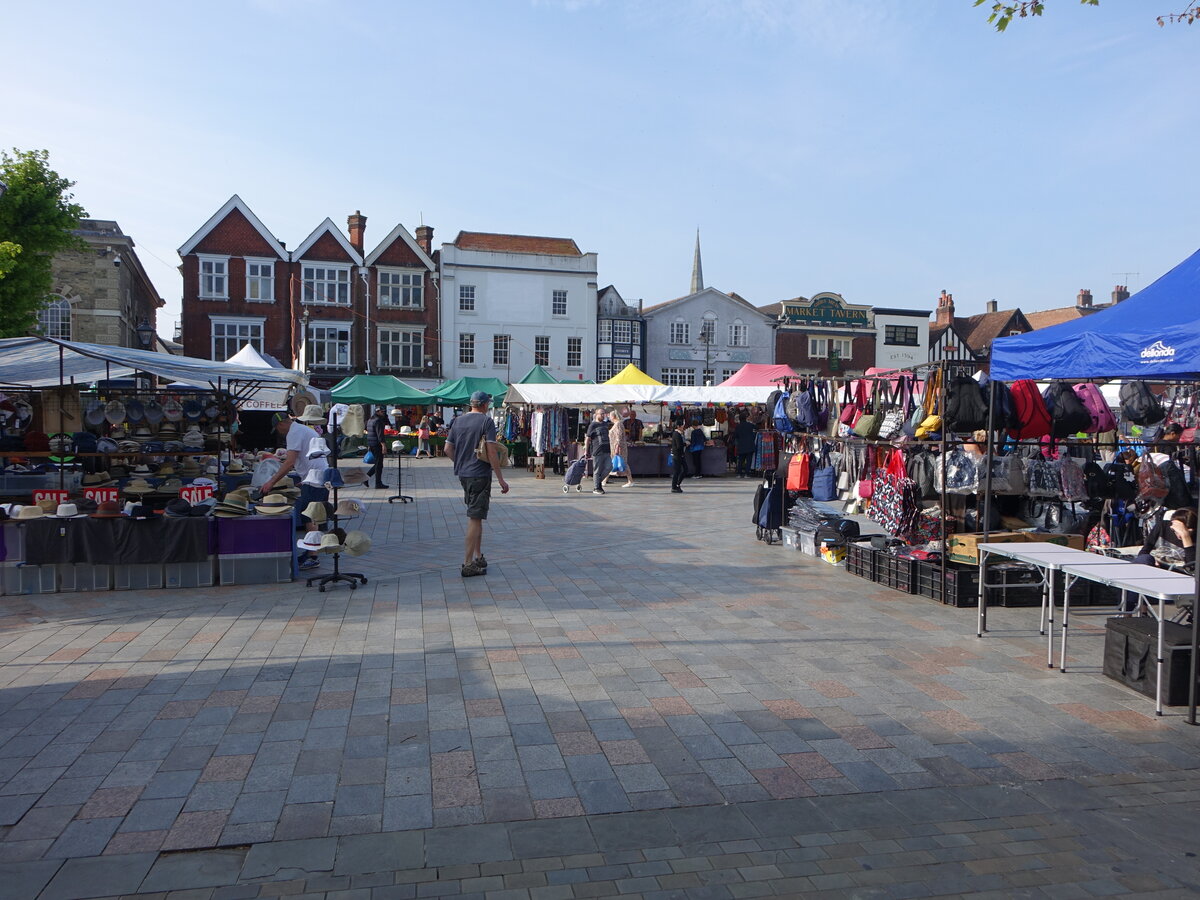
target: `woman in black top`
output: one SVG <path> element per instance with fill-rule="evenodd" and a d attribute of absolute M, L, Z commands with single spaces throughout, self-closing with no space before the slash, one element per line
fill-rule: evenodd
<path fill-rule="evenodd" d="M 1195 509 L 1189 508 L 1176 509 L 1168 521 L 1159 518 L 1147 536 L 1139 554 L 1133 561 L 1152 565 L 1173 566 L 1192 571 L 1195 563 L 1195 543 L 1197 518 Z"/>
<path fill-rule="evenodd" d="M 382 482 L 385 451 L 385 429 L 388 423 L 386 412 L 383 407 L 376 407 L 373 415 L 367 424 L 367 436 L 368 452 L 373 455 L 374 461 L 368 472 L 368 478 L 374 477 L 374 488 L 383 489 L 389 487 Z"/>
<path fill-rule="evenodd" d="M 677 493 L 683 493 L 680 485 L 686 474 L 686 458 L 687 448 L 684 433 L 685 423 L 680 419 L 675 422 L 671 435 L 672 486 L 671 491 Z"/>

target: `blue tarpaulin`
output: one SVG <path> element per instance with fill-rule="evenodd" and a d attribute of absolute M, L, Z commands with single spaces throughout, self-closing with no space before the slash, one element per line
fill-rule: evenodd
<path fill-rule="evenodd" d="M 993 342 L 989 374 L 993 379 L 1009 382 L 1021 379 L 1175 378 L 1200 374 L 1200 250 L 1123 302 L 1076 320 L 1018 336 L 999 338 Z"/>

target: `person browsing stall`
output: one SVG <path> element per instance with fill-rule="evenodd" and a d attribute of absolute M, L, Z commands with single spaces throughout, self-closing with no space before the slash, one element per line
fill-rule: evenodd
<path fill-rule="evenodd" d="M 749 421 L 749 414 L 745 411 L 741 411 L 738 415 L 739 420 L 733 431 L 733 437 L 737 459 L 737 474 L 740 479 L 750 476 L 755 451 L 757 430 L 756 426 Z"/>
<path fill-rule="evenodd" d="M 609 412 L 608 419 L 610 424 L 609 431 L 609 438 L 611 457 L 613 459 L 620 455 L 623 465 L 623 473 L 626 479 L 624 487 L 632 487 L 634 483 L 629 462 L 629 442 L 619 413 L 614 410 Z M 612 470 L 602 481 L 602 487 L 606 486 L 608 479 L 613 475 Z"/>
<path fill-rule="evenodd" d="M 276 473 L 261 487 L 260 492 L 264 496 L 273 492 L 275 485 L 283 481 L 293 470 L 301 479 L 300 494 L 295 506 L 296 512 L 302 512 L 312 502 L 325 503 L 329 496 L 328 488 L 305 483 L 312 466 L 324 466 L 325 462 L 323 456 L 310 461 L 309 452 L 312 440 L 320 440 L 316 431 L 307 422 L 323 423 L 326 419 L 319 406 L 309 405 L 300 417 L 295 418 L 284 412 L 275 413 L 272 418 L 275 430 L 285 441 L 286 454 Z M 304 553 L 299 568 L 312 568 L 320 564 L 315 553 Z"/>
<path fill-rule="evenodd" d="M 450 427 L 445 444 L 445 455 L 453 459 L 453 470 L 463 488 L 467 519 L 464 562 L 461 571 L 462 578 L 487 574 L 487 561 L 482 552 L 483 523 L 487 518 L 490 505 L 492 479 L 494 475 L 503 495 L 509 492 L 509 486 L 502 473 L 496 441 L 497 437 L 496 425 L 486 411 L 492 399 L 485 391 L 475 391 L 470 398 L 470 411 L 455 418 Z M 486 444 L 487 462 L 478 458 L 475 452 L 482 438 Z"/>

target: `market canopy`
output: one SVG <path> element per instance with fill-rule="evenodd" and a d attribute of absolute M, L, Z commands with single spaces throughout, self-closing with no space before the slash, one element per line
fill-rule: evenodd
<path fill-rule="evenodd" d="M 663 383 L 652 378 L 631 362 L 622 370 L 602 384 L 609 385 L 655 385 L 662 386 Z"/>
<path fill-rule="evenodd" d="M 502 381 L 492 378 L 471 377 L 466 376 L 445 383 L 428 393 L 444 406 L 466 406 L 471 395 L 477 391 L 484 391 L 493 397 L 496 405 L 500 403 L 508 388 Z"/>
<path fill-rule="evenodd" d="M 1119 377 L 1147 379 L 1189 376 L 1200 372 L 1200 250 L 1145 288 L 1125 300 L 1084 317 L 1022 335 L 999 338 L 993 342 L 989 373 L 993 379 L 1006 382 L 1024 379 L 1089 379 Z"/>
<path fill-rule="evenodd" d="M 766 387 L 693 387 L 654 385 L 629 385 L 565 383 L 556 385 L 516 384 L 509 388 L 504 402 L 516 404 L 580 407 L 593 406 L 610 406 L 635 403 L 677 403 L 692 406 L 763 403 L 774 388 Z"/>
<path fill-rule="evenodd" d="M 360 374 L 345 379 L 329 391 L 334 402 L 377 404 L 391 404 L 415 406 L 432 404 L 436 402 L 435 398 L 430 394 L 420 390 L 391 375 L 372 375 Z"/>
<path fill-rule="evenodd" d="M 759 364 L 747 363 L 731 376 L 720 383 L 719 387 L 764 386 L 777 386 L 781 379 L 797 377 L 797 373 L 789 366 L 781 364 Z"/>
<path fill-rule="evenodd" d="M 259 368 L 137 349 L 36 337 L 0 339 L 0 383 L 33 387 L 53 386 L 60 384 L 60 357 L 62 362 L 61 381 L 86 384 L 111 378 L 123 378 L 138 371 L 167 379 L 216 389 L 219 382 L 226 390 L 231 383 L 255 385 L 305 386 L 308 382 L 303 374 L 289 369 Z"/>
<path fill-rule="evenodd" d="M 524 376 L 515 383 L 522 384 L 555 384 L 560 382 L 543 367 L 535 364 Z"/>

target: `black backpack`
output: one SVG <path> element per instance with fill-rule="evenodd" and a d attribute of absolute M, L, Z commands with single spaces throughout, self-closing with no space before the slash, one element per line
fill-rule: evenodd
<path fill-rule="evenodd" d="M 1049 386 L 1044 397 L 1052 419 L 1051 435 L 1056 438 L 1066 438 L 1078 432 L 1086 431 L 1091 426 L 1092 418 L 1070 385 L 1063 382 L 1056 382 Z"/>
<path fill-rule="evenodd" d="M 1103 496 L 1122 501 L 1131 502 L 1136 498 L 1138 491 L 1137 480 L 1132 468 L 1123 462 L 1115 461 L 1105 466 L 1103 470 L 1108 482 L 1108 488 Z"/>
<path fill-rule="evenodd" d="M 1149 425 L 1162 421 L 1165 417 L 1165 413 L 1158 399 L 1142 381 L 1126 381 L 1120 388 L 1120 405 L 1122 416 L 1134 424 Z"/>
<path fill-rule="evenodd" d="M 1183 472 L 1178 463 L 1170 461 L 1163 467 L 1164 473 L 1167 477 L 1168 493 L 1163 502 L 1167 508 L 1175 509 L 1183 507 L 1191 508 L 1195 505 L 1188 488 Z"/>
<path fill-rule="evenodd" d="M 955 376 L 951 380 L 947 390 L 945 416 L 947 430 L 954 432 L 969 432 L 987 428 L 987 407 L 979 384 L 970 376 Z"/>
<path fill-rule="evenodd" d="M 1088 497 L 1100 499 L 1114 499 L 1113 487 L 1108 476 L 1096 461 L 1088 461 L 1083 467 L 1083 471 Z"/>

